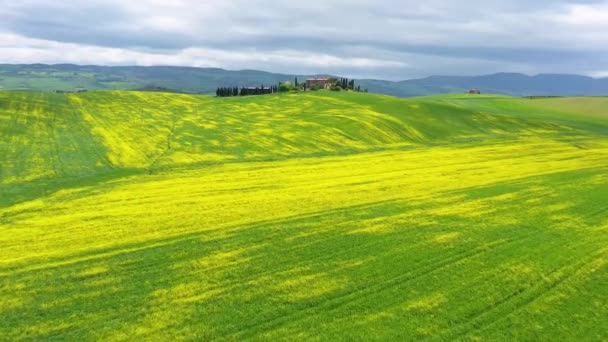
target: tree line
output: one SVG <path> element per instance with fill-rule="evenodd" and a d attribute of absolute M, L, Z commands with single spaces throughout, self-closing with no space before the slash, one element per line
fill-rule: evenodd
<path fill-rule="evenodd" d="M 218 87 L 216 91 L 216 96 L 221 97 L 243 96 L 260 95 L 270 94 L 282 92 L 295 92 L 321 89 L 318 85 L 314 85 L 309 89 L 306 82 L 300 82 L 296 76 L 293 82 L 281 82 L 277 85 L 266 87 L 263 84 L 259 87 Z M 330 78 L 328 81 L 330 90 L 335 91 L 347 90 L 359 92 L 367 92 L 367 89 L 362 90 L 360 85 L 356 85 L 354 79 L 342 78 Z"/>
<path fill-rule="evenodd" d="M 275 93 L 279 91 L 279 87 L 275 85 L 267 87 L 261 84 L 261 87 L 218 87 L 216 91 L 216 96 L 221 97 L 242 96 L 259 95 L 270 94 Z"/>
<path fill-rule="evenodd" d="M 335 91 L 344 90 L 350 90 L 358 92 L 362 92 L 360 85 L 355 85 L 355 79 L 341 78 L 336 80 L 334 84 L 330 89 Z M 367 89 L 365 89 L 364 92 L 367 92 Z"/>

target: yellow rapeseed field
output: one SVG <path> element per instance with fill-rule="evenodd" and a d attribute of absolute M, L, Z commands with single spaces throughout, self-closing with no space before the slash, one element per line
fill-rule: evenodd
<path fill-rule="evenodd" d="M 220 99 L 202 96 L 129 92 L 91 92 L 77 95 L 0 92 L 0 194 L 0 336 L 4 339 L 132 340 L 215 339 L 238 340 L 367 340 L 371 339 L 498 340 L 607 339 L 608 286 L 608 117 L 528 100 L 488 96 L 445 96 L 404 100 L 378 95 L 327 92 Z"/>

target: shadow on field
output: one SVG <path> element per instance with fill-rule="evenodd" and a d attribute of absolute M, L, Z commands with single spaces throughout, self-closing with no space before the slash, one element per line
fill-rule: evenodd
<path fill-rule="evenodd" d="M 38 179 L 26 182 L 4 184 L 0 184 L 0 208 L 6 208 L 14 205 L 54 194 L 58 191 L 82 188 L 96 185 L 100 183 L 119 179 L 125 177 L 146 173 L 146 170 L 136 169 L 123 169 L 102 172 L 89 176 L 80 176 L 76 175 L 58 178 L 48 178 Z"/>
<path fill-rule="evenodd" d="M 606 235 L 589 228 L 608 224 L 604 219 L 606 180 L 593 183 L 602 170 L 579 171 L 576 184 L 569 172 L 447 193 L 441 198 L 425 199 L 415 202 L 389 201 L 328 211 L 277 221 L 211 231 L 90 252 L 2 270 L 1 290 L 5 301 L 0 310 L 0 333 L 8 339 L 36 338 L 89 339 L 196 339 L 299 338 L 397 338 L 438 336 L 447 338 L 479 333 L 480 329 L 505 322 L 516 324 L 532 320 L 543 323 L 544 315 L 560 323 L 571 318 L 559 316 L 561 300 L 592 279 L 589 271 L 605 256 Z M 550 298 L 552 306 L 525 310 Z M 584 307 L 591 299 L 583 296 L 574 304 Z M 580 309 L 583 316 L 593 311 Z"/>

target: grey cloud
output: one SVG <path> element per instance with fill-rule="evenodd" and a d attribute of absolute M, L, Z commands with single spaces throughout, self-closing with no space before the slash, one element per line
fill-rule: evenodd
<path fill-rule="evenodd" d="M 189 49 L 206 49 L 225 52 L 229 56 L 266 53 L 274 55 L 272 64 L 240 57 L 224 61 L 208 56 L 216 66 L 234 68 L 261 68 L 273 71 L 322 72 L 396 78 L 403 78 L 436 74 L 476 74 L 501 71 L 538 72 L 596 73 L 608 70 L 608 64 L 604 56 L 608 51 L 608 27 L 601 24 L 584 25 L 586 17 L 570 19 L 574 6 L 583 6 L 583 15 L 608 14 L 608 1 L 574 1 L 560 0 L 522 1 L 472 0 L 465 3 L 445 0 L 407 1 L 337 0 L 294 2 L 278 2 L 233 0 L 228 2 L 176 0 L 169 2 L 154 0 L 142 0 L 130 3 L 116 0 L 93 0 L 67 4 L 40 0 L 25 0 L 0 5 L 0 33 L 8 33 L 39 40 L 108 48 L 115 55 L 116 49 L 129 58 L 104 60 L 104 53 L 100 54 L 97 64 L 128 63 L 146 64 L 158 61 L 161 55 L 168 55 L 167 61 L 198 64 L 195 57 L 180 57 Z M 300 54 L 314 56 L 325 55 L 354 61 L 351 66 L 333 63 L 290 64 L 291 58 L 282 63 L 277 56 L 282 51 L 295 51 Z M 361 60 L 375 60 L 379 63 L 355 63 Z"/>

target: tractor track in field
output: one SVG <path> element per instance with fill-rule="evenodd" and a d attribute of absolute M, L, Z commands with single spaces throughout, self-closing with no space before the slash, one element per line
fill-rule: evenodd
<path fill-rule="evenodd" d="M 172 139 L 175 134 L 175 129 L 176 123 L 173 119 L 170 129 L 169 133 L 167 135 L 166 142 L 166 146 L 160 154 L 151 161 L 151 162 L 146 168 L 149 174 L 153 174 L 155 169 L 162 158 L 164 158 L 172 149 L 171 143 Z"/>
<path fill-rule="evenodd" d="M 74 116 L 78 118 L 76 121 L 77 123 L 76 125 L 81 128 L 83 132 L 86 132 L 86 139 L 91 143 L 91 148 L 97 157 L 110 169 L 116 169 L 119 165 L 114 165 L 109 159 L 107 150 L 103 150 L 101 149 L 110 147 L 105 146 L 102 138 L 100 142 L 95 139 L 96 134 L 92 130 L 91 123 L 86 120 L 85 115 L 84 108 L 74 101 L 68 96 L 68 101 L 72 106 L 74 112 Z"/>
<path fill-rule="evenodd" d="M 430 274 L 441 270 L 449 266 L 477 256 L 482 255 L 502 246 L 516 244 L 524 243 L 526 239 L 544 233 L 540 230 L 535 230 L 531 228 L 527 232 L 509 240 L 500 240 L 468 250 L 465 250 L 453 255 L 433 259 L 430 263 L 424 264 L 408 273 L 392 278 L 387 281 L 353 291 L 337 295 L 314 306 L 307 306 L 303 309 L 291 313 L 281 314 L 274 317 L 259 324 L 251 324 L 243 329 L 229 334 L 226 339 L 236 339 L 247 338 L 246 334 L 254 329 L 258 329 L 262 327 L 264 331 L 268 331 L 275 327 L 279 326 L 286 321 L 295 321 L 299 318 L 304 317 L 309 317 L 320 310 L 326 313 L 330 310 L 334 310 L 346 305 L 352 305 L 361 301 L 380 292 L 415 280 Z"/>
<path fill-rule="evenodd" d="M 608 254 L 608 248 L 603 248 L 592 253 L 584 259 L 577 262 L 556 267 L 543 275 L 541 279 L 538 280 L 531 285 L 524 288 L 520 288 L 512 292 L 498 301 L 473 314 L 463 317 L 457 325 L 444 333 L 439 339 L 457 340 L 476 330 L 484 330 L 500 322 L 505 320 L 512 315 L 561 286 L 577 275 L 586 273 L 590 267 L 603 260 Z M 582 216 L 588 218 L 595 217 L 608 210 L 608 207 L 599 206 L 586 206 L 586 213 Z M 509 308 L 512 307 L 510 312 L 505 313 L 503 308 Z"/>
<path fill-rule="evenodd" d="M 52 167 L 54 171 L 55 176 L 58 177 L 63 174 L 63 167 L 61 166 L 60 151 L 56 130 L 57 126 L 57 113 L 53 111 L 51 117 L 47 126 L 47 134 L 49 150 Z"/>
<path fill-rule="evenodd" d="M 8 146 L 13 146 L 14 149 L 9 151 L 14 151 L 13 157 L 15 161 L 13 162 L 12 167 L 10 171 L 12 171 L 12 176 L 16 175 L 17 163 L 15 162 L 20 161 L 25 162 L 26 158 L 23 157 L 26 153 L 24 144 L 20 143 L 21 142 L 16 142 L 18 136 L 10 136 L 10 141 L 6 143 L 7 155 L 8 153 Z M 19 121 L 20 117 L 19 113 L 16 109 L 11 112 L 11 127 L 19 126 Z M 0 169 L 0 173 L 4 171 Z"/>
<path fill-rule="evenodd" d="M 583 260 L 564 266 L 557 267 L 548 272 L 542 279 L 536 282 L 528 288 L 518 290 L 511 293 L 497 302 L 487 306 L 485 308 L 471 316 L 463 317 L 461 323 L 455 327 L 445 332 L 443 337 L 449 340 L 456 340 L 476 330 L 482 329 L 486 329 L 510 316 L 561 286 L 570 279 L 587 271 L 590 266 L 605 258 L 608 254 L 608 249 L 605 248 L 592 254 Z M 509 310 L 506 314 L 503 310 Z"/>
<path fill-rule="evenodd" d="M 73 109 L 72 115 L 77 118 L 76 123 L 77 127 L 81 128 L 83 132 L 87 132 L 85 133 L 86 139 L 90 144 L 92 152 L 96 155 L 98 159 L 102 161 L 104 165 L 110 169 L 116 168 L 115 167 L 108 158 L 106 151 L 102 151 L 100 147 L 104 144 L 98 144 L 95 140 L 94 133 L 92 133 L 91 128 L 87 124 L 83 114 L 78 108 L 76 105 L 74 111 Z M 95 168 L 95 165 L 92 166 Z"/>

